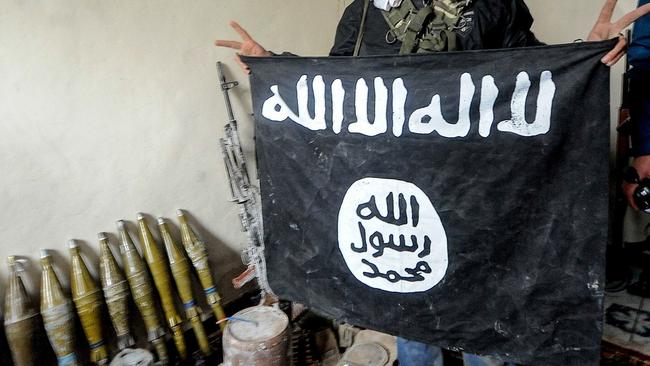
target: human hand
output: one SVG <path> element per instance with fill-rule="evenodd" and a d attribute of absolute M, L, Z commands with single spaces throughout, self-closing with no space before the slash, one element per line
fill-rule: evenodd
<path fill-rule="evenodd" d="M 636 170 L 638 174 L 640 181 L 646 178 L 650 178 L 650 155 L 646 155 L 634 158 L 633 166 Z M 637 210 L 639 210 L 635 203 L 633 199 L 633 194 L 639 185 L 635 183 L 624 182 L 622 188 L 630 206 Z"/>
<path fill-rule="evenodd" d="M 619 40 L 615 47 L 601 59 L 603 63 L 610 67 L 620 60 L 626 52 L 627 46 L 627 39 L 621 32 L 639 18 L 650 12 L 650 4 L 646 4 L 626 14 L 616 22 L 612 22 L 612 18 L 615 7 L 618 0 L 607 0 L 601 11 L 600 15 L 589 35 L 587 41 L 600 41 L 612 38 L 618 36 Z"/>
<path fill-rule="evenodd" d="M 227 40 L 216 40 L 214 45 L 221 47 L 226 47 L 234 49 L 238 51 L 235 59 L 245 73 L 250 75 L 250 68 L 241 60 L 240 55 L 249 56 L 255 56 L 259 57 L 273 55 L 252 38 L 245 29 L 243 29 L 236 21 L 231 21 L 230 25 L 240 36 L 242 40 L 241 41 Z"/>

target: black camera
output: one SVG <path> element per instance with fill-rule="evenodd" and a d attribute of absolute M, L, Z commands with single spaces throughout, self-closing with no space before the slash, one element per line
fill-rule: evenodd
<path fill-rule="evenodd" d="M 650 215 L 650 178 L 640 179 L 637 171 L 632 167 L 628 167 L 624 173 L 624 180 L 629 183 L 638 184 L 638 186 L 633 193 L 633 199 L 637 207 L 642 211 Z"/>

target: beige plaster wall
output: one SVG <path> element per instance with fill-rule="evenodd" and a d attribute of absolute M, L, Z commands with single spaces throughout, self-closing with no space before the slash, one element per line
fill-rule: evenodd
<path fill-rule="evenodd" d="M 237 207 L 228 201 L 229 191 L 217 142 L 227 119 L 222 97 L 216 86 L 216 60 L 226 62 L 230 76 L 244 83 L 233 95 L 236 116 L 241 120 L 243 143 L 251 161 L 253 147 L 246 79 L 233 62 L 233 53 L 213 46 L 214 38 L 236 36 L 227 23 L 235 18 L 271 50 L 289 50 L 309 56 L 327 53 L 345 1 L 194 0 L 190 1 L 152 0 L 83 1 L 65 0 L 46 1 L 0 0 L 0 223 L 0 294 L 4 289 L 6 275 L 5 256 L 16 253 L 31 258 L 28 288 L 36 293 L 40 280 L 37 260 L 40 247 L 56 250 L 55 261 L 66 284 L 68 267 L 67 239 L 84 240 L 83 250 L 93 268 L 97 263 L 97 231 L 115 232 L 115 219 L 134 220 L 136 212 L 173 217 L 176 207 L 188 210 L 203 235 L 209 239 L 211 259 L 221 279 L 222 291 L 232 298 L 229 282 L 240 263 L 239 250 L 247 242 L 240 230 Z"/>
<path fill-rule="evenodd" d="M 243 83 L 233 96 L 236 116 L 240 119 L 244 147 L 252 164 L 253 148 L 248 85 L 232 59 L 233 52 L 213 47 L 213 39 L 236 37 L 226 23 L 231 19 L 239 20 L 262 44 L 275 51 L 289 50 L 302 55 L 324 55 L 329 50 L 338 18 L 350 0 L 195 0 L 191 1 L 153 0 L 80 1 L 68 0 L 40 1 L 0 0 L 0 205 L 0 259 L 14 253 L 36 260 L 40 247 L 56 250 L 55 261 L 66 285 L 68 267 L 67 240 L 73 238 L 85 241 L 82 249 L 93 268 L 96 264 L 96 232 L 114 232 L 115 219 L 134 220 L 136 212 L 173 217 L 175 208 L 186 208 L 210 244 L 211 259 L 220 276 L 222 289 L 230 299 L 234 296 L 228 283 L 240 265 L 238 252 L 246 241 L 239 229 L 238 207 L 228 202 L 229 192 L 217 143 L 227 116 L 216 83 L 215 61 L 223 60 L 229 68 L 229 75 Z M 550 43 L 571 41 L 586 35 L 603 1 L 589 0 L 529 0 L 539 38 Z M 39 280 L 38 262 L 29 265 L 28 288 L 35 293 Z M 0 294 L 4 288 L 6 270 L 3 258 L 0 264 Z M 621 2 L 620 11 L 632 9 L 632 0 Z"/>

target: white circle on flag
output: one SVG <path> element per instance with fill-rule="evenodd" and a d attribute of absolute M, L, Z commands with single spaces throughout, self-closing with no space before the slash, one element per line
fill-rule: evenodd
<path fill-rule="evenodd" d="M 346 193 L 338 213 L 338 244 L 347 266 L 357 279 L 370 287 L 391 292 L 404 293 L 422 292 L 431 289 L 443 279 L 448 266 L 447 236 L 439 216 L 430 200 L 422 190 L 412 183 L 399 180 L 367 177 L 359 180 L 352 184 Z"/>

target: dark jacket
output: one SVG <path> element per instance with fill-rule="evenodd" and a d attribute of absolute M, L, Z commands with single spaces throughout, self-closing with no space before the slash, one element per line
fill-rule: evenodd
<path fill-rule="evenodd" d="M 472 5 L 464 12 L 464 16 L 471 21 L 470 27 L 464 32 L 457 32 L 458 51 L 469 50 L 522 47 L 542 44 L 530 30 L 533 20 L 528 9 L 523 0 L 474 0 Z M 401 45 L 399 41 L 392 44 L 386 43 L 386 37 L 389 27 L 379 10 L 370 3 L 360 55 L 398 54 Z M 348 56 L 353 54 L 363 12 L 364 0 L 355 0 L 345 10 L 337 29 L 335 43 L 330 52 L 330 56 Z M 422 0 L 413 0 L 415 6 L 421 6 Z"/>
<path fill-rule="evenodd" d="M 635 22 L 633 35 L 628 52 L 628 60 L 631 67 L 638 68 L 642 68 L 650 72 L 650 15 L 646 15 Z M 639 0 L 639 7 L 646 4 L 650 4 L 650 0 Z"/>
<path fill-rule="evenodd" d="M 628 59 L 629 63 L 632 68 L 630 72 L 630 111 L 633 124 L 632 141 L 633 153 L 635 156 L 650 155 L 650 46 L 650 15 L 647 15 L 636 21 L 631 44 L 628 53 Z M 650 2 L 650 0 L 639 0 L 639 7 Z"/>

